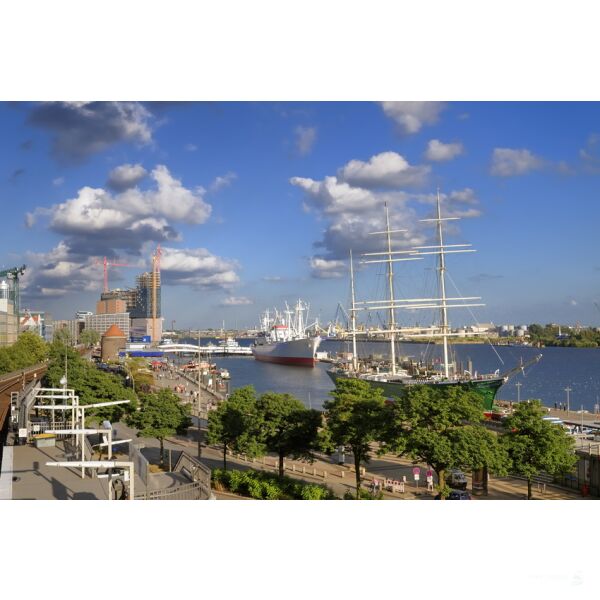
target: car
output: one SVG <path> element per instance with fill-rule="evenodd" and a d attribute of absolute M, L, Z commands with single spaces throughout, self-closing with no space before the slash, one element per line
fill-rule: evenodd
<path fill-rule="evenodd" d="M 471 500 L 471 495 L 467 491 L 461 490 L 456 490 L 452 489 L 454 490 L 450 490 L 447 500 Z M 435 495 L 435 500 L 441 500 L 441 494 Z"/>
<path fill-rule="evenodd" d="M 452 469 L 446 479 L 447 484 L 454 489 L 462 490 L 466 490 L 468 482 L 465 474 L 461 471 L 457 469 Z"/>

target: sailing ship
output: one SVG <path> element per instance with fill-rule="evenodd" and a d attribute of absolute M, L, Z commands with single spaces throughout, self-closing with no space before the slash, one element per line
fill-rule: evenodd
<path fill-rule="evenodd" d="M 392 250 L 392 235 L 405 230 L 391 230 L 387 202 L 385 206 L 386 230 L 371 235 L 386 235 L 387 251 L 363 254 L 362 264 L 386 263 L 387 267 L 387 290 L 389 299 L 357 302 L 355 296 L 353 254 L 350 252 L 351 298 L 351 331 L 353 350 L 350 359 L 340 360 L 327 373 L 334 382 L 340 379 L 357 379 L 368 382 L 372 387 L 381 389 L 387 398 L 401 397 L 411 385 L 423 385 L 439 387 L 456 386 L 475 392 L 481 397 L 484 410 L 491 411 L 496 395 L 501 386 L 508 381 L 509 377 L 541 359 L 541 354 L 501 375 L 499 371 L 489 374 L 477 374 L 469 363 L 469 369 L 463 369 L 450 357 L 449 338 L 454 337 L 449 325 L 448 310 L 458 308 L 481 307 L 480 297 L 448 297 L 446 289 L 446 255 L 473 252 L 469 244 L 445 244 L 443 223 L 459 219 L 456 217 L 442 217 L 440 195 L 438 190 L 435 217 L 420 220 L 436 226 L 437 244 L 415 247 L 409 250 Z M 423 336 L 407 335 L 396 326 L 395 310 L 418 310 L 422 309 L 439 310 L 440 324 L 436 331 L 426 337 L 443 338 L 443 360 L 437 364 L 407 359 L 396 361 L 396 334 L 403 334 L 403 340 Z M 425 255 L 437 255 L 437 265 L 439 297 L 397 299 L 394 292 L 394 262 L 422 260 Z M 380 332 L 389 335 L 390 361 L 358 360 L 356 339 L 357 335 L 356 316 L 357 311 L 371 311 L 384 310 L 390 315 L 388 329 Z"/>
<path fill-rule="evenodd" d="M 268 310 L 261 316 L 261 330 L 252 347 L 252 353 L 256 360 L 280 364 L 313 367 L 316 362 L 316 353 L 321 341 L 321 337 L 308 335 L 303 312 L 308 311 L 308 307 L 302 300 L 298 300 L 293 311 L 286 305 L 286 310 L 282 313 L 276 310 L 273 317 Z"/>

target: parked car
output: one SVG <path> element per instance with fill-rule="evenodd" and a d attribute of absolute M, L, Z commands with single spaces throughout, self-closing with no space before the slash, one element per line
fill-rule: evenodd
<path fill-rule="evenodd" d="M 461 490 L 451 490 L 446 500 L 471 500 L 471 495 L 467 491 Z M 441 494 L 438 494 L 435 498 L 435 500 L 441 500 Z"/>
<path fill-rule="evenodd" d="M 446 479 L 447 483 L 451 488 L 461 490 L 466 490 L 467 486 L 467 479 L 465 474 L 461 471 L 457 469 L 452 469 Z"/>

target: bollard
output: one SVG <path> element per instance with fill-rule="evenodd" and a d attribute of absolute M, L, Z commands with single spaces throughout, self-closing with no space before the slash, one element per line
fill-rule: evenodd
<path fill-rule="evenodd" d="M 292 472 L 295 472 L 296 471 L 295 466 L 295 464 L 292 464 Z"/>
<path fill-rule="evenodd" d="M 306 472 L 306 467 L 304 466 L 302 466 L 302 473 L 305 474 Z"/>
<path fill-rule="evenodd" d="M 324 469 L 323 474 L 323 478 L 324 480 L 327 479 L 327 473 Z"/>
<path fill-rule="evenodd" d="M 341 478 L 344 478 L 345 476 L 345 472 L 343 469 L 340 473 Z"/>
<path fill-rule="evenodd" d="M 313 467 L 313 476 L 316 476 L 316 468 Z"/>

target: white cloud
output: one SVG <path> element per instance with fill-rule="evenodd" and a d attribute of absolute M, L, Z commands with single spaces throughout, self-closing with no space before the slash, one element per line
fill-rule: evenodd
<path fill-rule="evenodd" d="M 196 288 L 227 288 L 239 282 L 239 277 L 236 271 L 240 267 L 235 260 L 223 258 L 215 255 L 203 248 L 188 249 L 164 247 L 161 259 L 161 275 L 166 284 L 177 285 L 189 285 Z"/>
<path fill-rule="evenodd" d="M 344 276 L 348 270 L 345 262 L 341 260 L 330 260 L 318 257 L 313 257 L 310 259 L 311 275 L 316 278 L 322 279 L 339 278 Z"/>
<path fill-rule="evenodd" d="M 279 282 L 283 281 L 283 278 L 280 276 L 264 276 L 262 279 L 263 281 L 268 282 Z"/>
<path fill-rule="evenodd" d="M 55 157 L 62 161 L 78 162 L 92 154 L 104 150 L 114 144 L 121 142 L 132 142 L 144 145 L 152 142 L 152 114 L 140 102 L 111 102 L 44 102 L 37 105 L 31 112 L 28 118 L 29 123 L 51 131 L 53 135 L 52 144 L 52 151 Z"/>
<path fill-rule="evenodd" d="M 317 131 L 316 127 L 311 127 L 297 126 L 294 131 L 295 135 L 295 146 L 298 153 L 302 156 L 308 155 L 313 147 L 317 137 Z"/>
<path fill-rule="evenodd" d="M 221 301 L 221 306 L 235 306 L 250 305 L 254 302 L 248 298 L 243 296 L 242 297 L 230 296 Z"/>
<path fill-rule="evenodd" d="M 396 187 L 419 185 L 425 181 L 430 171 L 430 166 L 411 166 L 405 158 L 396 152 L 388 151 L 373 156 L 366 162 L 358 160 L 352 160 L 338 171 L 339 179 L 351 185 L 365 188 Z"/>
<path fill-rule="evenodd" d="M 213 182 L 209 186 L 210 191 L 215 192 L 220 190 L 231 185 L 237 178 L 237 173 L 230 171 L 222 176 L 217 176 Z"/>
<path fill-rule="evenodd" d="M 494 148 L 493 153 L 490 171 L 492 175 L 505 177 L 524 174 L 534 170 L 541 169 L 544 165 L 543 160 L 535 155 L 527 149 Z"/>
<path fill-rule="evenodd" d="M 155 187 L 144 192 L 137 188 L 129 189 L 115 195 L 101 188 L 84 187 L 80 189 L 77 196 L 62 203 L 52 206 L 49 210 L 51 217 L 50 227 L 57 232 L 73 235 L 108 232 L 111 237 L 115 229 L 135 231 L 141 229 L 140 224 L 150 225 L 154 229 L 165 230 L 159 239 L 174 239 L 175 235 L 167 220 L 180 221 L 197 224 L 205 222 L 211 214 L 211 206 L 206 203 L 200 195 L 182 186 L 180 181 L 172 177 L 166 166 L 159 165 L 149 174 L 155 183 Z"/>
<path fill-rule="evenodd" d="M 185 150 L 189 152 L 194 152 L 198 150 L 198 146 L 192 143 L 189 143 L 184 146 Z"/>
<path fill-rule="evenodd" d="M 445 102 L 384 101 L 381 105 L 385 114 L 396 122 L 401 131 L 406 134 L 412 134 L 416 133 L 425 125 L 431 125 L 437 122 L 440 114 L 445 107 Z"/>
<path fill-rule="evenodd" d="M 113 169 L 109 174 L 107 185 L 114 190 L 119 192 L 136 186 L 147 174 L 146 169 L 140 164 L 123 164 Z"/>
<path fill-rule="evenodd" d="M 57 187 L 58 187 L 64 184 L 65 180 L 65 177 L 61 177 L 63 176 L 55 178 L 52 180 L 52 184 Z"/>
<path fill-rule="evenodd" d="M 426 158 L 431 161 L 448 161 L 463 153 L 463 145 L 460 143 L 444 143 L 437 139 L 433 139 L 429 141 L 425 155 Z"/>

